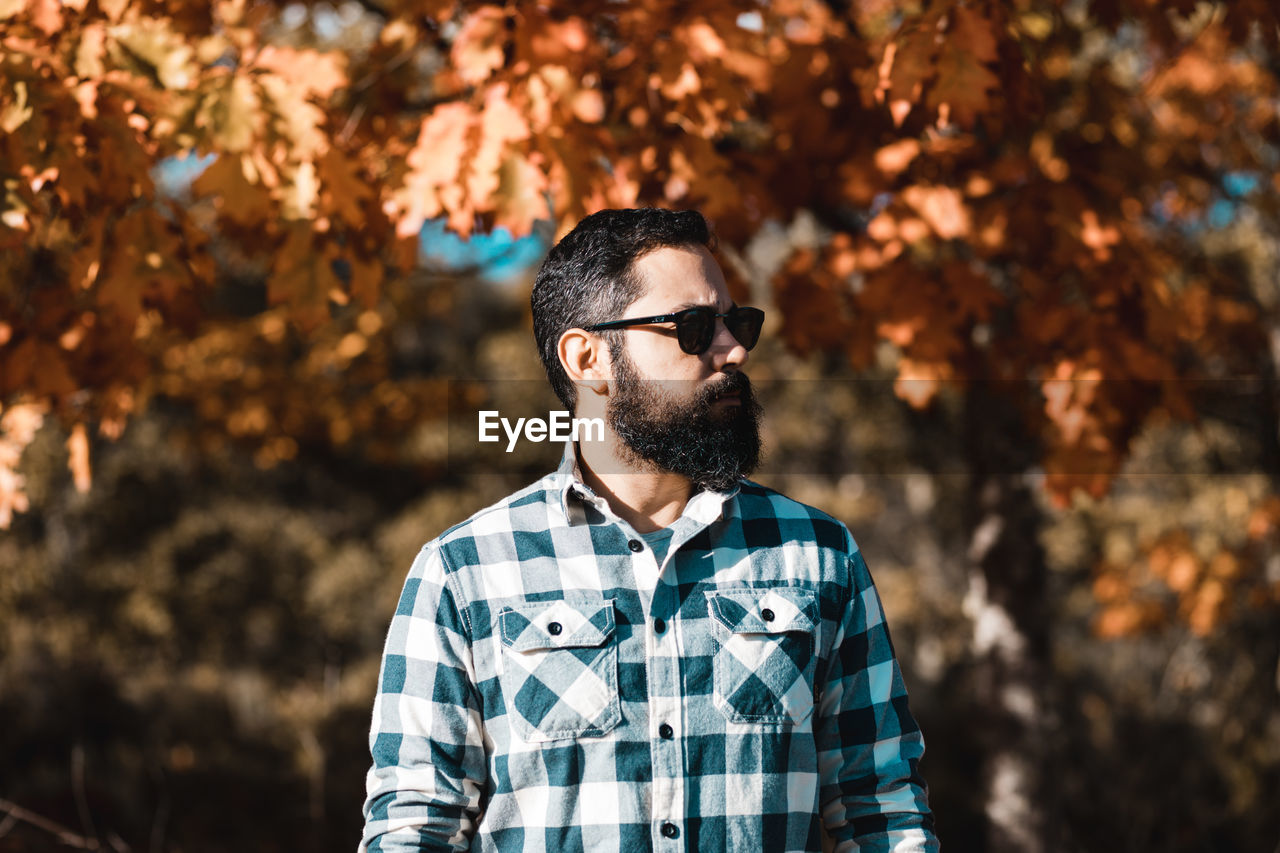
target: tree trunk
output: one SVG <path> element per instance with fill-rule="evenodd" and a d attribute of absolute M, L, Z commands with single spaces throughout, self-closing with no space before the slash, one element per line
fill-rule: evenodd
<path fill-rule="evenodd" d="M 1049 638 L 1045 556 L 1037 538 L 1043 521 L 1029 473 L 1040 460 L 1039 444 L 1029 433 L 1015 398 L 986 382 L 972 382 L 967 396 L 964 439 L 970 474 L 966 512 L 968 588 L 963 607 L 973 624 L 974 697 L 978 706 L 976 735 L 985 756 L 982 779 L 988 836 L 984 849 L 997 853 L 1041 853 L 1047 849 L 1044 771 L 1047 755 L 1046 699 Z"/>

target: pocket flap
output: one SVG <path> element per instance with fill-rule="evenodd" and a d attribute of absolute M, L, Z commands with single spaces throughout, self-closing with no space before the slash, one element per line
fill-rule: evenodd
<path fill-rule="evenodd" d="M 501 638 L 504 645 L 517 652 L 573 647 L 599 647 L 613 634 L 615 626 L 613 600 L 583 602 L 565 601 L 535 602 L 502 608 L 499 618 Z"/>
<path fill-rule="evenodd" d="M 711 614 L 731 632 L 742 634 L 773 634 L 787 632 L 813 632 L 815 625 L 813 611 L 814 595 L 811 590 L 796 588 L 718 590 L 708 593 Z"/>

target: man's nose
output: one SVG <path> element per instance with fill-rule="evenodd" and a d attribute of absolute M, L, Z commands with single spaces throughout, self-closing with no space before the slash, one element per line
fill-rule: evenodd
<path fill-rule="evenodd" d="M 741 367 L 746 363 L 749 357 L 749 352 L 733 335 L 728 329 L 723 318 L 716 318 L 715 331 L 710 351 L 715 369 L 721 372 L 726 366 Z"/>

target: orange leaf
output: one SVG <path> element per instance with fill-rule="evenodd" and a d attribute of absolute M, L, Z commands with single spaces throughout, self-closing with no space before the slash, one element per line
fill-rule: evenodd
<path fill-rule="evenodd" d="M 78 384 L 71 374 L 62 352 L 58 346 L 47 344 L 39 344 L 36 349 L 37 354 L 32 373 L 32 386 L 30 390 L 41 397 L 57 398 L 71 395 L 77 390 Z"/>
<path fill-rule="evenodd" d="M 606 107 L 604 97 L 598 89 L 582 89 L 574 95 L 571 104 L 572 111 L 578 120 L 589 124 L 597 124 L 605 118 Z"/>
<path fill-rule="evenodd" d="M 1250 539 L 1260 541 L 1280 526 L 1280 497 L 1270 496 L 1261 505 L 1255 508 L 1250 517 L 1247 528 Z"/>
<path fill-rule="evenodd" d="M 1187 618 L 1192 631 L 1198 636 L 1203 637 L 1208 636 L 1221 621 L 1227 609 L 1228 603 L 1225 586 L 1217 579 L 1209 579 L 1202 584 L 1190 600 L 1190 608 Z"/>
<path fill-rule="evenodd" d="M 84 423 L 78 423 L 73 428 L 67 442 L 69 456 L 68 465 L 72 473 L 75 487 L 78 492 L 85 493 L 90 489 L 92 480 L 90 464 L 89 447 L 86 429 Z"/>
<path fill-rule="evenodd" d="M 592 44 L 590 30 L 583 18 L 571 17 L 559 22 L 540 17 L 522 24 L 515 35 L 525 43 L 525 49 L 538 67 L 570 62 L 576 54 L 580 54 Z"/>
<path fill-rule="evenodd" d="M 481 83 L 504 64 L 504 51 L 506 39 L 506 14 L 500 7 L 485 5 L 468 15 L 454 41 L 451 50 L 452 64 L 464 82 L 473 86 Z"/>
<path fill-rule="evenodd" d="M 291 160 L 308 160 L 328 149 L 328 139 L 321 128 L 325 120 L 324 111 L 306 98 L 304 92 L 294 87 L 286 80 L 273 74 L 263 74 L 258 77 L 260 87 L 272 114 L 278 118 L 270 125 L 289 147 Z"/>
<path fill-rule="evenodd" d="M 884 175 L 891 178 L 896 176 L 907 168 L 920 151 L 920 143 L 915 139 L 903 139 L 885 146 L 876 151 L 874 158 L 875 165 Z"/>
<path fill-rule="evenodd" d="M 551 213 L 546 196 L 547 186 L 547 177 L 538 167 L 520 155 L 513 153 L 506 158 L 500 170 L 500 177 L 497 195 L 495 224 L 505 226 L 517 237 L 525 236 L 531 232 L 535 221 L 549 217 Z"/>
<path fill-rule="evenodd" d="M 63 26 L 61 3 L 57 0 L 31 0 L 29 7 L 32 24 L 47 36 L 51 36 L 60 30 Z"/>
<path fill-rule="evenodd" d="M 764 56 L 759 55 L 754 45 L 748 45 L 748 49 L 734 48 L 729 49 L 718 60 L 727 69 L 741 78 L 750 91 L 759 92 L 766 92 L 772 89 L 775 66 Z"/>
<path fill-rule="evenodd" d="M 323 186 L 321 195 L 322 211 L 339 215 L 347 223 L 358 228 L 364 224 L 364 212 L 360 206 L 374 195 L 367 181 L 360 175 L 358 165 L 335 148 L 330 148 L 316 163 Z"/>
<path fill-rule="evenodd" d="M 142 313 L 142 283 L 134 276 L 133 261 L 133 252 L 126 246 L 117 245 L 108 267 L 108 274 L 99 279 L 96 298 L 99 305 L 114 311 L 123 325 L 132 326 Z"/>
<path fill-rule="evenodd" d="M 37 358 L 37 340 L 33 337 L 26 337 L 14 346 L 2 352 L 4 359 L 0 363 L 0 389 L 6 397 L 28 388 Z"/>
<path fill-rule="evenodd" d="M 371 309 L 375 307 L 379 299 L 384 270 L 381 262 L 376 259 L 365 259 L 358 256 L 350 257 L 351 273 L 350 293 L 366 308 Z"/>
<path fill-rule="evenodd" d="M 271 71 L 284 79 L 305 98 L 318 97 L 325 100 L 336 91 L 349 85 L 343 56 L 337 52 L 323 53 L 318 51 L 266 45 L 260 50 L 255 61 L 257 66 Z"/>
<path fill-rule="evenodd" d="M 1105 639 L 1116 639 L 1133 635 L 1143 628 L 1148 619 L 1147 610 L 1134 601 L 1123 601 L 1104 608 L 1098 617 L 1094 628 L 1097 635 Z"/>
<path fill-rule="evenodd" d="M 1110 247 L 1121 241 L 1118 229 L 1111 225 L 1102 226 L 1096 212 L 1092 210 L 1085 210 L 1082 215 L 1081 241 L 1087 246 L 1093 250 L 1095 260 L 1102 262 L 1110 261 L 1111 255 Z"/>
<path fill-rule="evenodd" d="M 455 0 L 412 0 L 412 2 L 405 2 L 397 5 L 401 15 L 408 16 L 420 15 L 428 19 L 439 22 L 444 22 L 452 18 L 457 4 Z"/>
<path fill-rule="evenodd" d="M 100 271 L 103 258 L 103 246 L 106 223 L 104 219 L 96 219 L 88 223 L 85 229 L 86 233 L 80 247 L 70 256 L 69 281 L 76 287 L 87 289 L 94 284 Z"/>
<path fill-rule="evenodd" d="M 0 419 L 0 528 L 9 528 L 14 512 L 25 512 L 29 507 L 28 498 L 24 490 L 25 478 L 16 471 L 24 449 L 31 443 L 42 424 L 46 408 L 45 404 L 23 403 L 0 408 L 3 415 Z"/>
<path fill-rule="evenodd" d="M 454 102 L 438 106 L 423 121 L 417 142 L 407 158 L 410 171 L 396 200 L 401 209 L 396 233 L 401 237 L 415 237 L 425 220 L 439 215 L 446 208 L 441 196 L 445 189 L 456 182 L 460 174 L 465 156 L 470 147 L 470 134 L 476 119 L 474 112 L 467 104 Z"/>
<path fill-rule="evenodd" d="M 114 23 L 119 21 L 123 16 L 129 4 L 129 0 L 98 0 L 98 6 L 102 12 L 106 14 L 108 20 Z"/>
<path fill-rule="evenodd" d="M 971 230 L 971 222 L 970 211 L 960 192 L 951 187 L 915 185 L 907 188 L 901 194 L 904 201 L 918 213 L 939 237 L 946 239 L 955 239 L 965 237 Z"/>
<path fill-rule="evenodd" d="M 896 126 L 900 126 L 911 108 L 919 99 L 925 83 L 935 74 L 934 61 L 937 48 L 936 16 L 930 15 L 886 47 L 879 71 L 879 81 L 875 95 L 876 100 L 889 105 Z"/>
<path fill-rule="evenodd" d="M 6 529 L 11 526 L 14 513 L 27 511 L 29 507 L 29 499 L 25 491 L 25 478 L 10 468 L 0 464 L 0 529 Z"/>
<path fill-rule="evenodd" d="M 971 319 L 976 322 L 984 322 L 989 319 L 992 308 L 1003 301 L 1001 294 L 993 287 L 989 279 L 974 269 L 969 263 L 954 261 L 946 265 L 942 272 L 955 317 Z"/>
<path fill-rule="evenodd" d="M 919 361 L 904 357 L 899 360 L 896 379 L 893 386 L 895 395 L 917 409 L 925 409 L 942 388 L 942 383 L 952 377 L 951 365 L 945 362 L 933 362 Z"/>
<path fill-rule="evenodd" d="M 154 76 L 165 89 L 184 90 L 190 86 L 198 71 L 193 59 L 194 49 L 174 27 L 171 18 L 131 17 L 128 21 L 112 27 L 109 32 L 116 42 L 110 47 L 118 62 L 127 66 L 140 64 L 145 72 Z"/>
<path fill-rule="evenodd" d="M 480 143 L 468 170 L 466 188 L 470 199 L 475 208 L 483 210 L 492 209 L 491 198 L 500 186 L 499 170 L 510 144 L 528 138 L 530 133 L 528 124 L 522 113 L 513 106 L 507 97 L 508 88 L 505 83 L 491 87 L 486 95 L 485 104 L 480 123 Z"/>
<path fill-rule="evenodd" d="M 936 81 L 929 94 L 927 103 L 930 109 L 946 109 L 949 118 L 964 127 L 972 126 L 977 116 L 989 107 L 989 93 L 1000 88 L 1000 80 L 986 65 L 997 58 L 997 44 L 992 31 L 992 24 L 977 11 L 956 5 L 952 10 L 953 20 L 949 33 L 938 58 Z"/>
<path fill-rule="evenodd" d="M 839 351 L 856 338 L 852 333 L 847 304 L 826 270 L 820 265 L 818 255 L 811 249 L 797 249 L 787 260 L 773 281 L 776 302 L 784 318 L 782 329 L 788 347 L 802 355 L 817 350 Z"/>
<path fill-rule="evenodd" d="M 197 127 L 207 128 L 211 139 L 223 150 L 229 152 L 242 152 L 248 149 L 260 133 L 265 118 L 258 89 L 247 74 L 235 74 L 223 80 L 206 94 L 197 109 L 195 120 Z"/>
<path fill-rule="evenodd" d="M 76 55 L 74 67 L 77 76 L 83 79 L 96 78 L 101 77 L 105 70 L 103 59 L 105 52 L 106 28 L 102 21 L 83 27 Z"/>
<path fill-rule="evenodd" d="M 97 191 L 99 187 L 98 176 L 91 171 L 83 155 L 70 145 L 58 145 L 55 151 L 59 165 L 55 190 L 65 205 L 76 207 L 83 206 L 91 194 Z"/>
<path fill-rule="evenodd" d="M 245 174 L 245 165 L 242 157 L 229 154 L 224 154 L 212 163 L 193 183 L 192 188 L 197 197 L 212 197 L 215 208 L 234 222 L 249 226 L 256 226 L 269 220 L 272 215 L 272 203 L 268 191 L 258 183 L 250 182 Z"/>
<path fill-rule="evenodd" d="M 180 238 L 172 232 L 174 227 L 155 208 L 136 208 L 117 223 L 109 241 L 113 249 L 104 280 L 100 279 L 96 296 L 98 304 L 114 309 L 130 329 L 141 314 L 143 298 L 147 298 L 160 305 L 173 304 L 182 289 L 190 283 L 190 274 L 181 259 L 183 248 Z"/>
<path fill-rule="evenodd" d="M 27 0 L 0 0 L 0 22 L 6 21 L 22 12 L 25 8 L 27 4 Z"/>
<path fill-rule="evenodd" d="M 1119 469 L 1121 461 L 1119 454 L 1112 448 L 1088 448 L 1077 445 L 1066 446 L 1055 445 L 1050 447 L 1044 458 L 1043 467 L 1046 474 L 1044 488 L 1055 505 L 1061 508 L 1069 507 L 1072 494 L 1079 489 L 1095 499 L 1103 498 L 1109 488 L 1112 478 Z"/>
<path fill-rule="evenodd" d="M 947 40 L 963 45 L 966 51 L 979 63 L 989 63 L 998 60 L 998 44 L 993 31 L 993 23 L 987 19 L 977 10 L 971 7 L 956 5 L 950 11 L 951 23 L 948 29 Z"/>
<path fill-rule="evenodd" d="M 273 304 L 287 304 L 296 323 L 303 329 L 314 328 L 329 318 L 328 308 L 331 295 L 341 290 L 341 283 L 332 268 L 332 250 L 322 252 L 315 244 L 310 223 L 302 222 L 290 226 L 285 242 L 278 252 L 268 282 L 268 299 Z"/>

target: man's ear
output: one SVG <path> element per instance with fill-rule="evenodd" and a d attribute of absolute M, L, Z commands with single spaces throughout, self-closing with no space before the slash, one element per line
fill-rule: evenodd
<path fill-rule="evenodd" d="M 604 340 L 579 328 L 572 328 L 563 333 L 558 342 L 558 357 L 569 379 L 580 388 L 589 390 L 601 395 L 608 394 L 608 382 L 612 375 L 612 366 L 608 348 Z"/>

